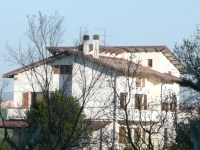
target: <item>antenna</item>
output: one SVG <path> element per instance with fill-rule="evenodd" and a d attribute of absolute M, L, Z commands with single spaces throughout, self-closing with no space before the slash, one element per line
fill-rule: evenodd
<path fill-rule="evenodd" d="M 104 35 L 99 35 L 101 36 L 105 37 L 104 38 L 103 42 L 105 47 L 106 45 L 106 36 L 114 36 L 112 35 L 107 35 L 106 30 L 106 28 L 98 28 L 98 30 L 104 30 Z"/>

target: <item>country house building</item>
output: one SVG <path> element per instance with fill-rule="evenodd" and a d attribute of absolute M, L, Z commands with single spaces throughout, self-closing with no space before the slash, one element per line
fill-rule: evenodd
<path fill-rule="evenodd" d="M 7 73 L 2 76 L 5 78 L 14 78 L 14 107 L 8 109 L 7 120 L 22 120 L 26 119 L 26 110 L 29 109 L 34 99 L 39 100 L 42 95 L 43 78 L 37 75 L 46 76 L 49 80 L 49 91 L 54 91 L 57 89 L 65 89 L 65 92 L 79 99 L 81 103 L 85 102 L 84 112 L 88 118 L 92 118 L 94 127 L 100 125 L 101 127 L 94 131 L 94 136 L 102 136 L 100 131 L 103 127 L 104 140 L 102 140 L 104 146 L 115 144 L 115 148 L 123 148 L 127 141 L 127 125 L 125 120 L 129 121 L 131 135 L 134 141 L 141 137 L 143 142 L 148 142 L 148 131 L 153 123 L 153 128 L 159 128 L 156 134 L 152 135 L 153 143 L 157 146 L 167 145 L 170 135 L 174 136 L 174 120 L 173 116 L 178 108 L 179 98 L 178 94 L 179 92 L 180 74 L 186 73 L 185 67 L 166 46 L 99 46 L 99 35 L 93 35 L 93 44 L 90 44 L 88 35 L 85 34 L 82 45 L 69 47 L 46 47 L 51 54 L 51 56 L 42 60 Z M 161 124 L 164 117 L 165 121 Z"/>

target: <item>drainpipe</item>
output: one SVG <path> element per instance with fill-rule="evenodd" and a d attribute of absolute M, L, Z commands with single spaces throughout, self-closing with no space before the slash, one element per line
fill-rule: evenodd
<path fill-rule="evenodd" d="M 162 98 L 163 94 L 162 93 L 163 89 L 163 85 L 165 85 L 165 83 L 162 83 L 161 86 L 161 120 L 163 117 L 162 109 L 162 105 L 163 99 Z"/>
<path fill-rule="evenodd" d="M 113 138 L 112 149 L 114 150 L 115 148 L 115 132 L 116 128 L 115 130 L 116 126 L 115 128 L 116 113 L 116 96 L 117 98 L 116 93 L 116 75 L 114 78 L 114 96 L 113 105 L 114 109 L 113 110 Z"/>
<path fill-rule="evenodd" d="M 165 83 L 162 83 L 161 86 L 161 104 L 162 102 L 162 95 L 163 85 L 165 85 Z"/>

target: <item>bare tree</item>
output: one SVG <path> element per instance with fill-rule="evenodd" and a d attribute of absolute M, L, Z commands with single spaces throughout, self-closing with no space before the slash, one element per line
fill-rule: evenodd
<path fill-rule="evenodd" d="M 19 43 L 19 50 L 13 50 L 11 46 L 7 45 L 7 48 L 10 55 L 6 59 L 6 60 L 21 66 L 21 68 L 5 75 L 7 77 L 15 78 L 15 85 L 18 89 L 15 93 L 15 106 L 19 108 L 16 112 L 18 114 L 24 114 L 20 111 L 25 111 L 33 104 L 43 96 L 47 103 L 46 107 L 47 111 L 48 125 L 48 129 L 46 136 L 45 143 L 43 144 L 43 148 L 48 149 L 56 149 L 59 147 L 60 149 L 73 148 L 73 147 L 80 148 L 88 146 L 91 142 L 86 139 L 89 137 L 83 137 L 84 130 L 92 124 L 84 124 L 81 131 L 77 135 L 77 129 L 79 126 L 82 114 L 83 113 L 92 121 L 109 120 L 109 113 L 105 117 L 103 112 L 112 104 L 111 94 L 106 91 L 102 92 L 100 89 L 105 87 L 102 81 L 106 81 L 106 78 L 110 78 L 109 73 L 101 64 L 96 63 L 94 59 L 89 56 L 85 57 L 81 51 L 82 46 L 79 44 L 83 42 L 78 42 L 79 46 L 73 46 L 73 50 L 67 50 L 63 47 L 58 47 L 62 41 L 62 36 L 64 32 L 63 28 L 63 23 L 64 19 L 57 14 L 49 17 L 45 15 L 43 15 L 39 12 L 38 20 L 36 16 L 27 16 L 29 28 L 25 34 L 31 42 L 28 46 L 28 51 L 23 51 Z M 49 93 L 57 89 L 62 91 L 63 93 L 75 96 L 75 99 L 80 105 L 77 115 L 73 124 L 71 132 L 65 141 L 60 146 L 59 144 L 62 137 L 62 132 L 61 130 L 58 140 L 52 142 L 51 134 L 52 132 L 52 120 L 53 120 L 51 110 L 52 101 Z M 94 139 L 93 142 L 96 143 L 100 139 Z M 24 101 L 28 96 L 28 103 Z M 19 116 L 25 119 L 26 115 L 22 116 Z M 103 95 L 103 97 L 99 97 L 98 95 Z M 54 145 L 51 143 L 58 143 Z"/>
<path fill-rule="evenodd" d="M 114 108 L 113 112 L 114 116 L 114 127 L 113 125 L 114 134 L 113 141 L 119 140 L 119 147 L 113 143 L 114 148 L 123 148 L 125 143 L 129 145 L 135 149 L 141 149 L 145 148 L 150 149 L 155 149 L 162 148 L 164 144 L 167 147 L 170 143 L 175 142 L 175 129 L 174 125 L 176 119 L 177 101 L 176 97 L 178 93 L 173 93 L 176 92 L 168 88 L 161 90 L 162 95 L 157 95 L 157 98 L 149 97 L 147 101 L 148 90 L 145 86 L 146 78 L 154 73 L 152 72 L 148 75 L 148 69 L 144 68 L 140 65 L 141 61 L 136 59 L 134 53 L 130 53 L 131 56 L 129 60 L 121 59 L 114 59 L 112 62 L 118 70 L 118 74 L 114 80 L 111 83 L 114 93 L 115 100 L 114 101 Z M 173 85 L 170 82 L 164 81 L 163 84 Z M 167 128 L 171 127 L 171 131 Z M 171 135 L 169 137 L 169 131 Z"/>
<path fill-rule="evenodd" d="M 195 70 L 197 74 L 200 74 L 200 67 L 199 69 L 200 62 L 199 58 L 200 50 L 200 39 L 199 34 L 200 36 L 200 31 L 198 26 L 197 24 L 196 32 L 192 35 L 191 35 L 190 39 L 185 38 L 184 40 L 183 38 L 183 42 L 181 45 L 175 44 L 174 52 L 175 54 L 181 62 L 183 62 L 186 66 L 190 66 L 193 70 Z M 188 87 L 190 85 L 187 85 L 189 83 L 185 83 L 186 85 L 182 85 L 186 88 L 182 88 L 182 105 L 184 106 L 191 107 L 195 107 L 199 106 L 199 92 L 197 92 Z M 196 82 L 196 78 L 192 75 L 186 75 L 182 77 L 185 78 L 189 79 L 194 82 Z"/>

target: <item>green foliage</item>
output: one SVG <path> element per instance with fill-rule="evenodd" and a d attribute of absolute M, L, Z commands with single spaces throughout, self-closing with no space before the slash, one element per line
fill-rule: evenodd
<path fill-rule="evenodd" d="M 191 81 L 190 79 L 184 78 L 183 77 L 183 82 L 180 83 L 181 86 L 186 86 L 191 88 L 197 91 L 200 91 L 200 76 L 193 68 L 188 65 L 187 66 L 187 70 L 189 74 L 193 76 L 194 79 L 195 77 L 196 82 Z"/>
<path fill-rule="evenodd" d="M 199 150 L 200 148 L 200 118 L 198 117 L 199 118 L 190 119 L 189 122 L 189 126 L 191 134 L 191 135 L 186 134 L 184 131 L 185 130 L 178 130 L 178 135 L 182 141 L 192 149 L 197 150 Z M 200 114 L 200 107 L 198 111 L 199 111 Z"/>
<path fill-rule="evenodd" d="M 38 127 L 35 132 L 31 135 L 28 134 L 25 128 L 22 128 L 21 132 L 22 138 L 22 139 L 19 144 L 20 145 L 15 145 L 17 144 L 10 139 L 11 138 L 6 138 L 6 140 L 10 146 L 16 150 L 38 150 L 39 148 L 38 142 L 36 140 L 38 136 L 39 135 L 41 130 L 41 126 L 38 126 Z"/>
<path fill-rule="evenodd" d="M 8 141 L 4 140 L 3 139 L 0 143 L 0 149 L 3 150 L 12 150 L 12 149 Z"/>
<path fill-rule="evenodd" d="M 19 145 L 15 145 L 17 144 L 10 139 L 11 138 L 7 138 L 6 137 L 5 142 L 7 142 L 2 145 L 6 148 L 8 147 L 8 148 L 12 147 L 12 149 L 19 150 L 38 150 L 39 148 L 39 146 L 36 140 L 38 136 L 39 135 L 41 130 L 41 126 L 38 126 L 38 127 L 35 132 L 31 135 L 28 134 L 25 128 L 22 128 L 21 131 L 22 138 Z"/>
<path fill-rule="evenodd" d="M 126 150 L 134 150 L 134 148 L 130 145 L 132 144 L 126 144 L 125 148 L 123 149 Z"/>
<path fill-rule="evenodd" d="M 183 142 L 191 149 L 198 150 L 200 149 L 200 119 L 199 117 L 195 117 L 197 118 L 191 119 L 189 121 L 189 127 L 191 134 L 192 135 L 187 134 L 184 130 L 179 129 L 178 131 L 178 135 Z M 188 73 L 194 76 L 196 80 L 196 82 L 193 82 L 189 80 L 185 79 L 183 81 L 181 84 L 181 85 L 188 86 L 194 89 L 195 90 L 200 91 L 200 76 L 192 67 L 188 66 L 187 65 Z M 200 115 L 200 107 L 198 110 Z"/>
<path fill-rule="evenodd" d="M 90 121 L 86 119 L 85 120 L 85 116 L 82 112 L 78 102 L 71 96 L 66 95 L 64 94 L 60 91 L 56 91 L 51 93 L 49 101 L 49 105 L 47 105 L 47 98 L 45 98 L 45 96 L 30 108 L 30 111 L 27 112 L 27 123 L 31 126 L 28 128 L 30 133 L 34 133 L 35 130 L 40 123 L 42 126 L 42 130 L 38 140 L 39 145 L 40 149 L 47 149 L 47 145 L 51 142 L 51 149 L 61 149 L 65 144 L 67 148 L 78 146 L 81 142 L 86 140 L 89 139 L 89 135 L 91 134 Z M 50 116 L 50 119 L 47 117 Z"/>

